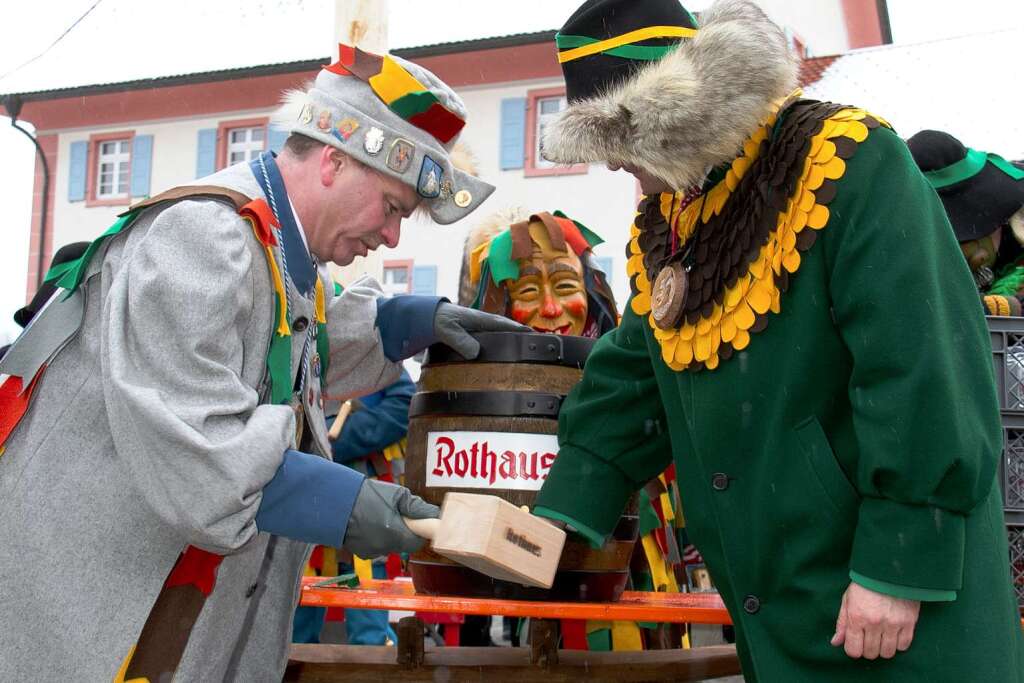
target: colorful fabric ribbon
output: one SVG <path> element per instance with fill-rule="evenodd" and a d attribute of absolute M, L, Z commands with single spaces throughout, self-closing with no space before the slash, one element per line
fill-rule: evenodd
<path fill-rule="evenodd" d="M 464 127 L 466 120 L 443 105 L 436 95 L 390 56 L 382 56 L 366 52 L 352 46 L 341 44 L 339 48 L 339 61 L 324 67 L 327 71 L 344 76 L 353 76 L 367 82 L 376 95 L 396 114 L 404 120 L 428 133 L 444 144 L 450 142 Z"/>
<path fill-rule="evenodd" d="M 650 26 L 607 39 L 601 40 L 585 36 L 577 36 L 556 34 L 555 40 L 558 48 L 573 48 L 558 52 L 558 62 L 563 63 L 600 53 L 608 54 L 629 59 L 648 61 L 659 59 L 677 46 L 637 46 L 632 43 L 658 38 L 693 38 L 697 33 L 696 29 L 677 26 Z"/>

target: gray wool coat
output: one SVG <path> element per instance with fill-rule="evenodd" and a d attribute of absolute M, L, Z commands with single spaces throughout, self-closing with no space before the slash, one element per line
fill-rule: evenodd
<path fill-rule="evenodd" d="M 94 260 L 86 285 L 84 319 L 79 333 L 56 355 L 39 383 L 32 403 L 0 455 L 0 681 L 110 681 L 135 643 L 163 583 L 186 545 L 226 555 L 218 570 L 216 587 L 204 605 L 174 680 L 179 681 L 279 681 L 284 669 L 301 574 L 310 549 L 307 544 L 259 532 L 254 522 L 264 485 L 273 477 L 287 448 L 295 447 L 295 415 L 289 407 L 264 403 L 266 357 L 273 324 L 273 286 L 262 247 L 232 205 L 212 199 L 188 199 L 147 209 L 130 229 L 110 239 Z M 338 397 L 364 394 L 395 381 L 401 368 L 384 356 L 376 320 L 378 285 L 367 277 L 335 296 L 325 268 L 318 273 L 325 285 L 330 353 L 327 393 Z M 264 196 L 244 163 L 196 182 L 227 187 L 253 198 Z M 329 454 L 323 415 L 315 400 L 306 417 L 321 455 Z M 291 316 L 314 320 L 313 304 L 296 295 Z M 299 367 L 303 334 L 293 334 L 293 370 Z"/>

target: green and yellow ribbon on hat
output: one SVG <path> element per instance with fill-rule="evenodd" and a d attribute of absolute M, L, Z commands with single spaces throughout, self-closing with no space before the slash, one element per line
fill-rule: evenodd
<path fill-rule="evenodd" d="M 563 63 L 597 54 L 602 54 L 639 61 L 655 61 L 661 59 L 678 45 L 650 46 L 635 45 L 635 43 L 658 38 L 693 38 L 697 33 L 697 29 L 677 26 L 651 26 L 632 31 L 604 40 L 583 36 L 556 34 L 555 39 L 556 45 L 559 49 L 558 60 Z"/>

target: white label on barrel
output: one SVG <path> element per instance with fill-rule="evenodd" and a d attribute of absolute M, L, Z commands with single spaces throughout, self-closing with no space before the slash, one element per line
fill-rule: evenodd
<path fill-rule="evenodd" d="M 427 443 L 426 486 L 431 487 L 511 489 L 521 490 L 539 490 L 555 459 L 558 449 L 557 436 L 531 433 L 456 431 L 428 432 Z"/>

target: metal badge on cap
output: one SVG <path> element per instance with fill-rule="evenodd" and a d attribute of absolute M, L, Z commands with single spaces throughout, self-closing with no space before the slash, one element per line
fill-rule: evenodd
<path fill-rule="evenodd" d="M 453 201 L 460 208 L 466 208 L 472 201 L 472 194 L 468 191 L 463 189 L 455 193 Z"/>
<path fill-rule="evenodd" d="M 304 124 L 308 124 L 312 121 L 313 117 L 313 106 L 310 104 L 306 104 L 302 109 L 299 118 L 300 122 Z"/>
<path fill-rule="evenodd" d="M 386 165 L 392 170 L 400 174 L 404 174 L 409 168 L 412 162 L 415 146 L 413 143 L 402 138 L 396 138 L 392 144 L 386 160 Z"/>
<path fill-rule="evenodd" d="M 440 195 L 443 172 L 443 168 L 427 155 L 424 155 L 417 185 L 417 192 L 422 196 L 426 198 L 435 198 Z"/>
<path fill-rule="evenodd" d="M 355 131 L 359 128 L 359 122 L 350 117 L 346 117 L 337 123 L 332 132 L 333 135 L 342 142 L 347 142 Z"/>
<path fill-rule="evenodd" d="M 377 127 L 371 127 L 365 134 L 363 146 L 365 151 L 369 154 L 373 156 L 377 155 L 382 149 L 384 141 L 384 133 L 382 129 Z"/>

